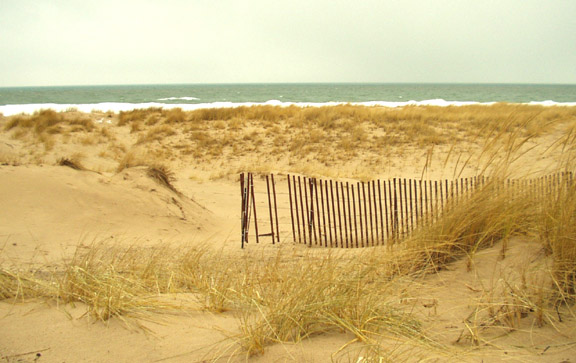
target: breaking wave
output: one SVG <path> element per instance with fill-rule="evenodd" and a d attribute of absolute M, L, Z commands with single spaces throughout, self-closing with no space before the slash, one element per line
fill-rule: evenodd
<path fill-rule="evenodd" d="M 0 106 L 0 112 L 5 116 L 9 116 L 23 113 L 30 114 L 43 109 L 51 109 L 59 112 L 74 109 L 83 112 L 102 111 L 106 112 L 110 111 L 113 112 L 128 111 L 136 109 L 143 109 L 152 107 L 169 109 L 180 108 L 185 111 L 210 108 L 231 108 L 244 106 L 245 107 L 264 105 L 284 107 L 294 106 L 301 107 L 318 107 L 342 105 L 355 105 L 379 107 L 430 106 L 446 107 L 451 106 L 480 105 L 491 105 L 496 102 L 447 101 L 442 99 L 430 99 L 432 100 L 395 102 L 385 101 L 351 102 L 323 102 L 319 103 L 309 102 L 285 102 L 277 100 L 271 100 L 264 102 L 221 102 L 186 104 L 170 104 L 157 102 L 141 103 L 104 103 L 82 104 L 60 104 L 50 103 L 30 104 L 4 105 Z M 534 101 L 524 104 L 548 106 L 576 106 L 576 102 L 557 102 L 548 100 L 546 101 Z"/>
<path fill-rule="evenodd" d="M 193 97 L 170 97 L 166 98 L 161 98 L 157 100 L 160 101 L 174 101 L 178 100 L 189 101 L 199 100 L 199 98 Z"/>

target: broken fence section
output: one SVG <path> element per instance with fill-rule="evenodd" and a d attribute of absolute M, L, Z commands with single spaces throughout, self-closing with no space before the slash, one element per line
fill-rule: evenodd
<path fill-rule="evenodd" d="M 244 248 L 244 246 L 249 240 L 251 222 L 253 219 L 254 231 L 254 235 L 256 243 L 260 243 L 260 237 L 271 237 L 273 244 L 280 241 L 279 232 L 276 190 L 274 175 L 265 176 L 267 200 L 257 202 L 256 195 L 261 194 L 256 192 L 254 186 L 254 177 L 252 173 L 243 173 L 240 175 L 241 197 L 241 247 Z M 268 223 L 261 226 L 259 231 L 257 211 L 258 209 L 262 210 L 262 206 L 267 206 L 269 218 Z M 260 233 L 260 231 L 266 231 L 265 233 Z"/>
<path fill-rule="evenodd" d="M 493 187 L 497 193 L 507 193 L 512 197 L 526 193 L 543 198 L 551 197 L 564 185 L 572 185 L 573 173 L 569 172 L 531 179 L 512 179 L 500 180 L 481 176 L 451 180 L 420 180 L 401 178 L 363 182 L 347 182 L 292 175 L 276 177 L 272 175 L 261 176 L 255 183 L 253 173 L 244 173 L 240 175 L 242 198 L 242 249 L 251 235 L 258 244 L 261 237 L 270 237 L 272 242 L 288 241 L 321 247 L 357 248 L 382 245 L 394 243 L 408 236 L 421 226 L 433 223 L 445 212 L 472 197 L 478 189 L 488 186 Z M 250 232 L 250 225 L 254 225 L 254 233 Z"/>

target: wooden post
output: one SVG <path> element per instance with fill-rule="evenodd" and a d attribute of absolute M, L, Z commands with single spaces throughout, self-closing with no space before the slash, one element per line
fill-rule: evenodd
<path fill-rule="evenodd" d="M 250 184 L 251 177 L 251 173 L 248 173 L 247 177 L 246 186 L 245 191 L 246 189 L 246 196 L 245 215 L 246 219 L 245 226 L 245 242 L 248 243 L 249 238 L 250 216 L 250 212 L 251 212 L 250 208 L 251 182 Z"/>
<path fill-rule="evenodd" d="M 317 232 L 318 238 L 316 244 L 322 245 L 322 240 L 321 221 L 320 217 L 319 198 L 318 194 L 319 195 L 317 179 L 315 178 L 314 177 L 313 181 L 315 192 L 316 211 L 317 213 L 316 223 L 317 227 Z"/>
<path fill-rule="evenodd" d="M 375 233 L 376 237 L 373 244 L 377 245 L 380 237 L 379 237 L 378 216 L 378 210 L 376 196 L 376 183 L 374 180 L 371 182 L 372 186 L 372 198 L 374 210 L 374 219 Z"/>
<path fill-rule="evenodd" d="M 250 190 L 252 202 L 252 207 L 254 214 L 254 219 L 256 238 L 256 243 L 259 243 L 259 236 L 257 218 L 257 214 L 255 201 L 253 177 L 253 173 L 250 173 Z"/>
<path fill-rule="evenodd" d="M 435 180 L 434 183 L 434 221 L 439 213 L 438 213 L 440 206 L 439 208 L 438 197 L 438 181 Z"/>
<path fill-rule="evenodd" d="M 410 212 L 410 231 L 411 233 L 414 229 L 414 210 L 413 206 L 414 206 L 413 200 L 412 181 L 409 179 L 408 178 L 409 190 Z"/>
<path fill-rule="evenodd" d="M 344 239 L 345 239 L 346 243 L 346 248 L 349 248 L 348 227 L 347 216 L 346 205 L 344 189 L 344 183 L 340 182 L 342 201 L 343 216 L 344 224 L 344 232 L 345 238 L 342 240 L 342 247 L 344 247 Z"/>
<path fill-rule="evenodd" d="M 404 213 L 403 186 L 402 180 L 400 177 L 398 180 L 398 199 L 400 214 L 400 219 L 399 221 L 401 225 L 399 228 L 400 236 L 404 237 L 403 236 L 405 231 L 406 226 L 404 217 Z"/>
<path fill-rule="evenodd" d="M 277 200 L 276 196 L 275 183 L 274 176 L 272 173 L 271 176 L 272 188 L 273 194 L 274 210 L 275 214 L 276 230 L 277 242 L 280 242 L 280 235 L 278 217 Z M 273 239 L 273 243 L 274 245 L 274 241 Z"/>
<path fill-rule="evenodd" d="M 456 180 L 454 184 L 455 184 L 454 199 L 454 205 L 457 205 L 458 203 L 459 192 L 458 187 L 458 180 Z"/>
<path fill-rule="evenodd" d="M 273 244 L 275 240 L 274 220 L 273 217 L 271 190 L 269 181 L 269 177 L 267 174 L 266 176 L 266 180 L 268 199 L 269 212 L 270 222 L 271 233 Z"/>
<path fill-rule="evenodd" d="M 371 190 L 370 186 L 370 182 L 368 182 L 368 208 L 368 212 L 370 216 L 369 221 L 370 219 L 370 241 L 372 246 L 374 246 L 374 229 L 373 222 L 372 203 Z"/>
<path fill-rule="evenodd" d="M 309 178 L 305 178 L 305 182 L 307 180 L 308 187 L 310 188 L 310 201 L 309 203 L 307 199 L 307 215 L 309 235 L 309 246 L 312 246 L 313 239 L 315 239 L 315 235 L 314 230 L 315 232 L 314 223 L 314 199 L 313 192 L 314 194 L 312 180 Z M 310 207 L 308 209 L 308 203 Z M 306 196 L 306 191 L 305 194 Z"/>
<path fill-rule="evenodd" d="M 287 177 L 289 200 L 290 210 L 291 220 L 293 239 L 293 241 L 296 242 L 296 235 L 294 221 L 293 201 L 292 200 L 292 192 L 290 179 L 290 175 L 288 173 Z"/>
<path fill-rule="evenodd" d="M 334 241 L 337 248 L 338 245 L 338 237 L 337 228 L 336 211 L 334 203 L 334 194 L 333 183 L 331 179 L 330 181 L 330 190 L 331 196 L 332 202 L 331 200 L 334 226 Z"/>
<path fill-rule="evenodd" d="M 306 223 L 305 218 L 306 218 L 304 210 L 304 204 L 302 192 L 301 182 L 301 178 L 302 177 L 298 176 L 298 184 L 299 190 L 300 204 L 301 218 L 302 228 L 302 232 L 303 240 L 304 244 L 307 244 L 306 231 Z"/>
<path fill-rule="evenodd" d="M 384 222 L 386 217 L 383 213 L 382 203 L 381 182 L 378 178 L 378 189 L 379 209 L 380 213 L 381 237 L 379 245 L 380 244 L 384 244 L 385 236 Z"/>
<path fill-rule="evenodd" d="M 328 191 L 328 182 L 326 179 L 325 183 L 326 199 L 326 211 L 328 218 L 328 229 L 330 240 L 330 246 L 331 248 L 333 244 L 332 231 L 331 223 L 330 204 L 330 199 Z"/>
<path fill-rule="evenodd" d="M 415 224 L 414 222 L 413 230 L 418 226 L 419 220 L 419 215 L 418 194 L 418 190 L 416 178 L 412 180 L 413 190 L 414 194 L 413 195 L 414 211 L 413 209 L 414 218 Z"/>
<path fill-rule="evenodd" d="M 390 197 L 390 193 L 388 192 L 387 194 L 386 181 L 386 180 L 383 181 L 384 199 L 384 215 L 386 231 L 386 240 L 390 240 L 390 227 L 391 217 L 389 213 L 389 210 L 388 205 L 389 205 L 388 201 Z M 388 181 L 388 184 L 390 184 L 390 181 Z"/>
<path fill-rule="evenodd" d="M 241 246 L 242 250 L 244 248 L 245 238 L 245 191 L 244 187 L 245 181 L 244 179 L 246 174 L 242 173 L 240 175 L 241 197 Z"/>
<path fill-rule="evenodd" d="M 410 217 L 408 207 L 409 207 L 408 190 L 408 180 L 404 178 L 403 181 L 403 185 L 404 191 L 403 189 L 404 198 L 403 200 L 405 212 L 405 226 L 404 230 L 406 236 L 409 232 L 410 231 L 409 220 Z"/>
<path fill-rule="evenodd" d="M 300 220 L 299 215 L 299 211 L 298 196 L 296 184 L 296 177 L 292 176 L 293 185 L 294 193 L 294 199 L 295 207 L 294 209 L 296 214 L 296 218 L 295 219 L 298 232 L 298 243 L 301 243 L 302 238 L 301 237 Z"/>
<path fill-rule="evenodd" d="M 356 205 L 354 188 L 354 184 L 352 184 L 352 203 L 353 207 L 354 223 L 354 230 L 355 234 L 356 246 L 358 249 L 359 245 L 358 231 L 357 218 Z"/>
<path fill-rule="evenodd" d="M 424 180 L 424 200 L 425 214 L 424 223 L 427 224 L 429 220 L 430 215 L 429 211 L 429 207 L 428 188 L 428 181 Z"/>
<path fill-rule="evenodd" d="M 449 192 L 449 181 L 447 180 L 445 180 L 445 194 L 446 204 L 446 208 L 449 209 L 450 205 Z"/>
<path fill-rule="evenodd" d="M 369 242 L 369 237 L 368 232 L 369 234 L 368 227 L 368 215 L 366 202 L 366 198 L 365 187 L 364 182 L 362 182 L 362 191 L 363 195 L 364 213 L 365 223 L 366 239 L 366 243 L 368 246 Z"/>
<path fill-rule="evenodd" d="M 310 245 L 312 241 L 312 235 L 310 227 L 310 213 L 308 197 L 308 191 L 307 193 L 308 188 L 307 184 L 308 182 L 308 178 L 304 177 L 303 176 L 304 192 L 304 200 L 306 215 L 305 222 L 303 219 L 303 221 L 305 233 L 306 236 L 307 233 L 310 240 Z"/>
<path fill-rule="evenodd" d="M 420 213 L 420 217 L 421 223 L 422 225 L 426 224 L 425 213 L 426 215 L 425 208 L 425 191 L 426 185 L 424 181 L 423 180 L 419 180 L 419 186 L 420 192 L 419 190 L 420 196 L 419 194 Z"/>
<path fill-rule="evenodd" d="M 397 188 L 397 180 L 395 177 L 393 180 L 393 206 L 394 212 L 393 233 L 395 242 L 398 239 L 400 231 L 399 230 L 398 207 Z"/>
<path fill-rule="evenodd" d="M 339 196 L 339 188 L 338 186 L 339 182 L 335 180 L 336 197 L 336 201 L 338 213 L 338 225 L 340 233 L 340 247 L 343 247 L 344 241 L 342 233 L 342 225 L 341 212 L 341 208 Z M 338 247 L 338 242 L 337 245 Z"/>
<path fill-rule="evenodd" d="M 439 184 L 440 188 L 440 211 L 439 216 L 444 214 L 444 201 L 443 184 L 441 180 Z"/>
<path fill-rule="evenodd" d="M 360 184 L 358 181 L 357 185 L 358 205 L 359 212 L 360 230 L 361 247 L 364 247 L 364 242 L 366 239 L 364 238 L 363 217 L 362 208 L 362 204 L 360 192 Z"/>
<path fill-rule="evenodd" d="M 328 245 L 328 238 L 326 226 L 326 216 L 324 198 L 324 189 L 322 180 L 320 179 L 319 183 L 320 185 L 320 192 L 321 200 L 322 214 L 324 237 L 324 246 L 327 247 Z"/>
<path fill-rule="evenodd" d="M 349 235 L 350 247 L 353 247 L 353 243 L 352 222 L 352 215 L 350 197 L 350 189 L 349 182 L 346 182 L 346 190 L 348 211 L 348 215 Z"/>

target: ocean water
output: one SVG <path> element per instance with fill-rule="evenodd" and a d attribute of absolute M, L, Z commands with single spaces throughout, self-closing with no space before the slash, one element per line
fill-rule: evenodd
<path fill-rule="evenodd" d="M 548 105 L 576 105 L 576 85 L 486 84 L 355 84 L 349 83 L 335 84 L 267 84 L 155 85 L 89 86 L 45 87 L 22 87 L 0 88 L 0 112 L 7 115 L 24 112 L 29 113 L 41 109 L 65 110 L 72 107 L 88 112 L 93 110 L 110 111 L 118 111 L 150 107 L 179 107 L 186 110 L 214 107 L 230 107 L 260 104 L 283 105 L 318 106 L 346 103 L 395 107 L 407 105 L 437 105 L 441 106 L 480 103 L 508 102 L 513 103 L 534 103 Z"/>

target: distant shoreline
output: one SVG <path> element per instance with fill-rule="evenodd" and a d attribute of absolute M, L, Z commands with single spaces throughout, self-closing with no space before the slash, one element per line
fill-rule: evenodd
<path fill-rule="evenodd" d="M 173 109 L 178 108 L 184 111 L 191 111 L 199 109 L 247 107 L 260 106 L 287 107 L 293 106 L 300 107 L 326 107 L 342 105 L 348 105 L 370 107 L 388 107 L 393 108 L 411 106 L 436 106 L 440 107 L 476 105 L 484 105 L 489 106 L 499 102 L 486 102 L 448 101 L 441 99 L 432 99 L 434 100 L 393 102 L 385 101 L 359 102 L 325 102 L 321 103 L 307 102 L 284 102 L 277 100 L 271 100 L 264 102 L 242 102 L 238 103 L 230 102 L 221 102 L 190 104 L 176 104 L 158 103 L 154 102 L 134 104 L 135 103 L 117 103 L 109 102 L 105 103 L 83 104 L 56 104 L 52 103 L 38 104 L 24 104 L 4 105 L 0 106 L 0 114 L 7 116 L 11 116 L 19 114 L 31 114 L 41 110 L 50 109 L 59 112 L 64 112 L 70 110 L 78 111 L 86 113 L 97 112 L 111 112 L 115 113 L 140 109 L 154 108 Z M 548 107 L 559 106 L 571 107 L 576 106 L 576 102 L 557 102 L 549 100 L 547 101 L 535 101 L 527 103 L 516 103 L 524 105 L 544 106 Z"/>

